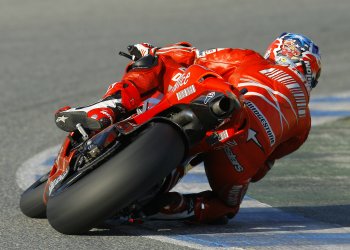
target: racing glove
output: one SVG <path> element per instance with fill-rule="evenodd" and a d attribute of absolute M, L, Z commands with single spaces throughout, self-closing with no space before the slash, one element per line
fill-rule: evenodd
<path fill-rule="evenodd" d="M 129 45 L 127 48 L 130 54 L 131 55 L 135 57 L 135 61 L 139 59 L 144 56 L 149 55 L 149 54 L 154 55 L 154 53 L 156 49 L 157 48 L 148 43 L 141 43 L 139 44 Z"/>

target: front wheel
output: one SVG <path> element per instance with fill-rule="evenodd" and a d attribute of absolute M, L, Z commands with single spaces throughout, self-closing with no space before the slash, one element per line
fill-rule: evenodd
<path fill-rule="evenodd" d="M 20 203 L 20 208 L 23 213 L 27 216 L 31 218 L 46 218 L 46 206 L 43 199 L 44 192 L 48 177 L 49 173 L 48 173 L 44 175 L 27 189 L 21 196 Z"/>
<path fill-rule="evenodd" d="M 64 234 L 80 234 L 86 232 L 102 220 L 113 215 L 139 198 L 156 184 L 161 182 L 170 172 L 180 164 L 185 154 L 186 144 L 180 131 L 171 124 L 158 122 L 160 123 L 151 123 L 131 144 L 93 171 L 72 185 L 68 186 L 63 190 L 58 189 L 50 196 L 47 205 L 47 216 L 50 224 L 58 231 Z"/>

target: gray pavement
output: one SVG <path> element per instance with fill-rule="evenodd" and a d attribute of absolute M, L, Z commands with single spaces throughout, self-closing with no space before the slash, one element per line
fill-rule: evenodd
<path fill-rule="evenodd" d="M 182 40 L 193 42 L 198 48 L 225 47 L 248 47 L 262 52 L 271 40 L 281 32 L 286 31 L 305 33 L 318 42 L 323 56 L 323 74 L 320 85 L 313 94 L 317 95 L 341 92 L 349 89 L 348 84 L 348 71 L 350 64 L 349 22 L 350 1 L 345 0 L 332 2 L 323 0 L 271 1 L 264 0 L 246 1 L 211 1 L 207 0 L 195 1 L 91 1 L 47 1 L 41 0 L 23 1 L 0 0 L 0 149 L 0 193 L 1 197 L 0 232 L 0 245 L 1 249 L 143 249 L 180 249 L 185 247 L 159 241 L 115 230 L 106 235 L 93 235 L 80 237 L 60 235 L 49 226 L 46 220 L 31 220 L 22 215 L 18 208 L 19 198 L 21 191 L 15 182 L 15 173 L 20 164 L 35 154 L 59 143 L 63 140 L 64 134 L 56 128 L 53 122 L 53 112 L 58 108 L 68 104 L 74 106 L 93 102 L 103 94 L 108 84 L 119 79 L 127 60 L 118 56 L 115 49 L 122 50 L 130 43 L 145 41 L 160 45 Z"/>

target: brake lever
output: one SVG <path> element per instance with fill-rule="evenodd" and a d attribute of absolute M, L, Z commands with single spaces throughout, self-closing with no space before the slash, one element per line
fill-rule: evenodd
<path fill-rule="evenodd" d="M 125 57 L 133 61 L 135 61 L 136 57 L 134 55 L 130 55 L 124 52 L 120 51 L 119 54 L 120 55 Z"/>

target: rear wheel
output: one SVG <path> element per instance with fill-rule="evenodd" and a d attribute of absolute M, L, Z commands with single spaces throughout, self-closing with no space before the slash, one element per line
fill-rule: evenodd
<path fill-rule="evenodd" d="M 171 171 L 181 163 L 185 153 L 185 143 L 181 133 L 178 129 L 167 123 L 151 123 L 131 144 L 89 174 L 63 190 L 58 189 L 49 198 L 47 206 L 47 216 L 50 224 L 58 231 L 65 234 L 78 234 L 86 232 L 102 220 L 114 214 L 130 204 L 139 198 L 156 184 L 161 182 Z"/>
<path fill-rule="evenodd" d="M 32 185 L 21 195 L 20 204 L 20 208 L 23 213 L 27 216 L 31 218 L 46 218 L 46 206 L 43 200 L 43 196 L 46 184 L 48 177 L 48 173 L 44 175 L 37 181 Z"/>

